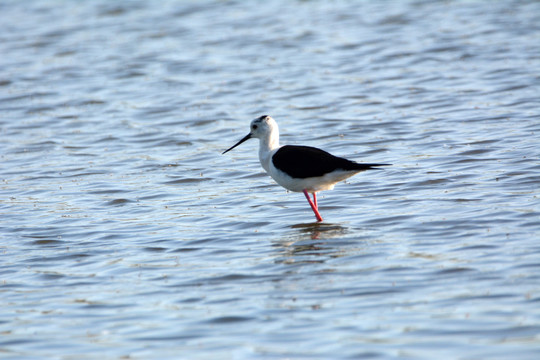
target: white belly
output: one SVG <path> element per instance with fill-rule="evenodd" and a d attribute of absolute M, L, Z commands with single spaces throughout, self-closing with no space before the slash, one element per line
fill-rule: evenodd
<path fill-rule="evenodd" d="M 359 172 L 357 171 L 344 171 L 342 170 L 329 173 L 319 177 L 299 178 L 293 178 L 284 172 L 277 169 L 272 165 L 271 165 L 268 173 L 279 185 L 291 191 L 302 192 L 304 189 L 311 193 L 326 190 L 332 190 L 335 184 L 348 178 Z"/>

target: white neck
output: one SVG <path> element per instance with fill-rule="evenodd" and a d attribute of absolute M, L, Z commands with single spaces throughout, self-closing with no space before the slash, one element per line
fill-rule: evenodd
<path fill-rule="evenodd" d="M 268 174 L 269 170 L 269 165 L 271 160 L 271 156 L 273 153 L 273 151 L 280 147 L 279 142 L 279 131 L 272 131 L 265 138 L 260 138 L 259 151 L 259 159 L 262 166 Z"/>

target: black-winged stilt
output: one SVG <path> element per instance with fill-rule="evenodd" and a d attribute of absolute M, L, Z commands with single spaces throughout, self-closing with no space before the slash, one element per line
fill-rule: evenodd
<path fill-rule="evenodd" d="M 259 153 L 260 162 L 265 171 L 281 186 L 290 191 L 303 192 L 313 211 L 318 222 L 323 220 L 318 210 L 316 193 L 323 190 L 331 190 L 336 183 L 344 180 L 364 170 L 376 169 L 377 166 L 385 166 L 391 164 L 370 164 L 358 163 L 332 155 L 327 152 L 317 148 L 306 146 L 287 145 L 279 146 L 279 130 L 276 121 L 268 115 L 264 115 L 252 120 L 250 127 L 250 133 L 233 146 L 222 153 L 224 154 L 251 138 L 258 138 L 260 142 Z M 308 194 L 313 193 L 313 202 Z"/>

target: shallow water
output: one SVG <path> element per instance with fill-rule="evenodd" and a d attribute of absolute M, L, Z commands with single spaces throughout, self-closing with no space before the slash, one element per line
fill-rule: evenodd
<path fill-rule="evenodd" d="M 209 1 L 103 2 L 5 1 L 0 4 L 0 253 L 0 353 L 2 358 L 114 359 L 317 358 L 536 359 L 540 353 L 540 150 L 540 2 L 521 1 L 491 2 L 419 1 L 371 2 Z M 312 145 L 358 161 L 393 163 L 388 169 L 360 174 L 320 195 L 319 206 L 325 221 L 318 225 L 302 194 L 286 192 L 264 174 L 258 162 L 256 139 L 224 155 L 219 154 L 247 133 L 250 119 L 268 112 L 279 122 L 283 143 Z"/>

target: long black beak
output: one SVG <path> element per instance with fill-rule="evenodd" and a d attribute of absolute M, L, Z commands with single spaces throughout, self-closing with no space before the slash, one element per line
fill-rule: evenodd
<path fill-rule="evenodd" d="M 242 138 L 238 143 L 237 143 L 233 146 L 222 153 L 222 155 L 226 153 L 239 145 L 248 140 L 251 138 L 251 133 Z"/>

